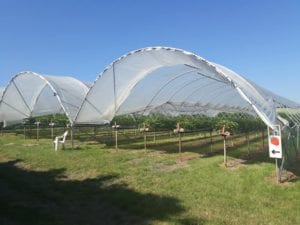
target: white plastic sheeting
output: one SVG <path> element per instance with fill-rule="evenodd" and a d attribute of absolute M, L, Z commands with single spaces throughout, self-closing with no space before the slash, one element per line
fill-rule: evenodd
<path fill-rule="evenodd" d="M 1 102 L 3 91 L 4 93 L 5 88 L 6 87 L 0 87 L 0 100 Z"/>
<path fill-rule="evenodd" d="M 169 114 L 196 114 L 200 113 L 208 115 L 214 115 L 219 112 L 245 112 L 258 115 L 269 127 L 273 127 L 276 123 L 276 107 L 280 107 L 299 108 L 299 104 L 292 102 L 263 89 L 236 73 L 223 66 L 210 62 L 194 54 L 179 49 L 162 47 L 152 47 L 137 50 L 123 56 L 112 63 L 101 73 L 88 93 L 81 107 L 75 120 L 75 123 L 84 124 L 101 124 L 109 122 L 115 115 L 135 113 L 148 114 L 154 112 Z"/>
<path fill-rule="evenodd" d="M 7 125 L 14 124 L 22 122 L 23 119 L 31 117 L 61 113 L 65 113 L 71 123 L 73 123 L 77 113 L 89 89 L 84 83 L 71 77 L 58 77 L 38 74 L 33 72 L 21 72 L 11 79 L 3 94 L 2 100 L 0 104 L 0 110 Z"/>
<path fill-rule="evenodd" d="M 2 100 L 0 104 L 0 121 L 5 120 L 7 125 L 19 123 L 25 118 L 60 113 L 66 114 L 71 124 L 102 124 L 110 122 L 115 115 L 130 114 L 142 114 L 159 113 L 171 115 L 186 114 L 202 114 L 213 116 L 220 112 L 242 112 L 259 116 L 271 129 L 276 123 L 276 109 L 284 107 L 288 111 L 296 109 L 298 113 L 300 105 L 273 93 L 259 86 L 240 75 L 225 67 L 208 61 L 192 53 L 173 48 L 161 47 L 151 47 L 137 50 L 123 56 L 112 63 L 103 71 L 92 85 L 86 84 L 71 77 L 58 77 L 38 74 L 33 72 L 23 72 L 14 76 L 4 91 L 0 87 L 0 98 L 3 92 Z M 289 113 L 293 120 L 300 124 L 299 114 Z"/>

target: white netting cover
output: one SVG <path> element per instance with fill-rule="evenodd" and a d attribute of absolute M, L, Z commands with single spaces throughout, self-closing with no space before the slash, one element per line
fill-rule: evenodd
<path fill-rule="evenodd" d="M 259 116 L 268 126 L 272 127 L 276 122 L 276 108 L 279 105 L 291 108 L 299 108 L 299 104 L 290 101 L 261 88 L 238 74 L 220 65 L 213 63 L 193 54 L 179 49 L 160 47 L 152 47 L 138 50 L 123 56 L 115 61 L 110 65 L 101 73 L 88 93 L 75 121 L 76 123 L 89 124 L 96 124 L 107 123 L 117 114 L 126 114 L 135 113 L 148 114 L 154 112 L 169 114 L 198 114 L 200 113 L 212 116 L 219 112 L 243 112 Z"/>
<path fill-rule="evenodd" d="M 1 101 L 3 93 L 5 89 L 5 87 L 0 87 L 0 101 Z"/>
<path fill-rule="evenodd" d="M 65 113 L 72 124 L 78 111 L 89 89 L 87 86 L 80 81 L 70 77 L 58 77 L 38 74 L 33 72 L 23 72 L 16 75 L 10 82 L 3 94 L 2 101 L 0 105 L 0 110 L 7 125 L 18 123 L 22 122 L 23 119 L 36 116 L 48 115 L 60 113 Z"/>

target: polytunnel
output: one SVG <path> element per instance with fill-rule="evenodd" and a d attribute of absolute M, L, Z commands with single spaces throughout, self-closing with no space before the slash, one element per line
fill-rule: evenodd
<path fill-rule="evenodd" d="M 178 49 L 166 47 L 149 47 L 130 52 L 111 63 L 98 77 L 89 91 L 76 117 L 75 122 L 79 124 L 102 124 L 111 121 L 115 115 L 130 114 L 138 113 L 143 114 L 155 113 L 174 114 L 204 114 L 209 116 L 213 116 L 220 112 L 242 112 L 254 115 L 258 115 L 269 127 L 273 127 L 276 123 L 276 107 L 299 108 L 300 105 L 288 100 L 262 88 L 238 74 L 223 66 L 208 61 L 192 53 Z"/>
<path fill-rule="evenodd" d="M 7 125 L 19 123 L 23 121 L 23 119 L 39 116 L 65 113 L 72 125 L 76 115 L 89 89 L 89 87 L 82 82 L 72 77 L 60 76 L 50 76 L 26 71 L 28 72 L 22 72 L 14 76 L 4 90 L 2 100 L 0 104 L 0 111 Z"/>

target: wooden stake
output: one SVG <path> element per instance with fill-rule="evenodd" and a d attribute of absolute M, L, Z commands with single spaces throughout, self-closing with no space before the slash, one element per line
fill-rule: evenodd
<path fill-rule="evenodd" d="M 226 147 L 226 136 L 223 136 L 224 146 L 224 166 L 227 167 L 227 153 L 226 150 L 227 152 Z"/>
<path fill-rule="evenodd" d="M 71 124 L 71 146 L 73 151 L 74 145 L 74 140 L 73 131 L 74 133 L 73 128 L 73 124 Z"/>
<path fill-rule="evenodd" d="M 37 124 L 37 129 L 36 127 L 37 131 L 37 141 L 39 141 L 39 122 L 37 122 L 36 126 Z"/>

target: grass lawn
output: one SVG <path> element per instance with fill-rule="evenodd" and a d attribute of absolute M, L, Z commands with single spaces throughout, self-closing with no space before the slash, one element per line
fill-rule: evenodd
<path fill-rule="evenodd" d="M 104 144 L 76 141 L 76 147 L 73 151 L 68 144 L 66 149 L 55 152 L 50 139 L 32 140 L 26 140 L 21 136 L 7 135 L 0 136 L 0 224 L 6 225 L 63 224 L 79 225 L 100 224 L 180 224 L 184 225 L 193 224 L 234 224 L 241 225 L 246 224 L 295 225 L 300 224 L 300 180 L 295 178 L 293 182 L 278 185 L 274 180 L 274 160 L 269 160 L 267 151 L 256 150 L 260 141 L 254 138 L 251 145 L 251 153 L 249 157 L 245 157 L 248 148 L 237 137 L 235 146 L 228 149 L 229 158 L 233 166 L 228 168 L 222 167 L 223 155 L 219 151 L 222 147 L 222 140 L 217 141 L 214 145 L 215 154 L 203 154 L 209 151 L 208 142 L 196 140 L 194 135 L 190 140 L 184 136 L 183 151 L 180 156 L 177 152 L 177 146 L 176 139 L 168 140 L 159 140 L 157 144 L 150 142 L 149 149 L 145 153 L 142 141 L 135 143 L 121 143 L 121 148 L 118 152 Z"/>

